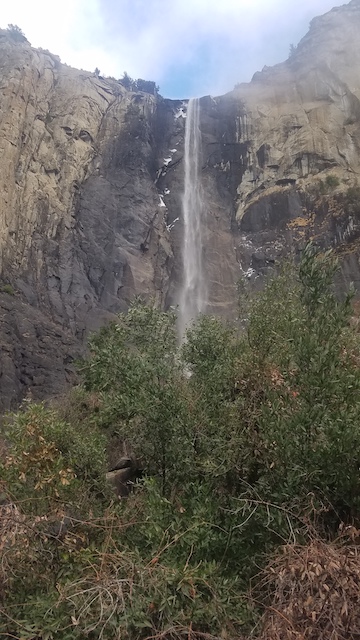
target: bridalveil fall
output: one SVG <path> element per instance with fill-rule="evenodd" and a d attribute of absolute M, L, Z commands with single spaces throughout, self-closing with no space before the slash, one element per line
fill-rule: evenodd
<path fill-rule="evenodd" d="M 183 215 L 183 237 L 182 252 L 183 278 L 179 301 L 179 316 L 178 320 L 179 334 L 182 339 L 189 324 L 206 308 L 207 296 L 207 290 L 203 259 L 203 227 L 202 220 L 204 213 L 204 199 L 201 181 L 201 168 L 202 160 L 200 118 L 200 101 L 197 97 L 189 100 L 187 111 L 185 134 L 184 163 L 184 190 L 182 207 Z"/>

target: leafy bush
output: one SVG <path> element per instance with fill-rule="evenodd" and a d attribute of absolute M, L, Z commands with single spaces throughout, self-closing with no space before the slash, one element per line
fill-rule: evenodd
<path fill-rule="evenodd" d="M 159 91 L 159 88 L 154 81 L 150 81 L 139 78 L 135 80 L 130 77 L 126 71 L 125 71 L 122 78 L 118 80 L 120 84 L 130 91 L 140 91 L 148 93 L 153 95 L 157 95 Z"/>
<path fill-rule="evenodd" d="M 16 502 L 25 500 L 31 512 L 33 507 L 37 513 L 52 509 L 55 503 L 65 503 L 71 498 L 79 507 L 87 491 L 101 491 L 104 487 L 104 475 L 106 467 L 105 456 L 106 438 L 97 431 L 87 428 L 86 432 L 77 425 L 71 425 L 61 420 L 55 412 L 40 405 L 31 405 L 25 410 L 11 417 L 6 434 L 10 444 L 7 456 L 0 466 L 2 476 L 10 491 L 11 499 Z"/>
<path fill-rule="evenodd" d="M 134 86 L 134 90 L 145 92 L 156 96 L 159 91 L 159 88 L 154 81 L 152 81 L 144 80 L 139 78 L 135 81 Z"/>
<path fill-rule="evenodd" d="M 120 314 L 118 321 L 101 330 L 90 342 L 92 358 L 82 364 L 81 369 L 86 390 L 100 392 L 102 399 L 102 409 L 99 416 L 101 424 L 131 443 L 133 453 L 145 463 L 148 474 L 161 473 L 163 492 L 169 492 L 177 474 L 187 475 L 192 446 L 188 434 L 184 412 L 185 408 L 184 379 L 181 365 L 177 358 L 176 316 L 144 306 L 141 302 L 135 302 L 126 314 Z"/>
<path fill-rule="evenodd" d="M 169 496 L 172 488 L 182 484 L 189 473 L 193 479 L 222 487 L 228 496 L 243 491 L 246 483 L 255 486 L 265 500 L 291 504 L 311 493 L 330 503 L 344 514 L 358 514 L 358 482 L 357 463 L 360 444 L 359 421 L 359 377 L 355 343 L 349 339 L 348 327 L 351 310 L 351 293 L 342 301 L 337 300 L 331 288 L 337 264 L 330 253 L 317 254 L 310 245 L 305 250 L 297 273 L 288 269 L 268 283 L 263 293 L 250 304 L 246 339 L 213 318 L 203 318 L 188 333 L 186 343 L 178 355 L 176 349 L 175 318 L 135 304 L 127 315 L 121 316 L 119 324 L 105 329 L 92 342 L 93 357 L 83 368 L 87 388 L 103 392 L 103 414 L 133 446 L 137 455 L 144 459 L 148 473 L 163 477 L 163 489 Z"/>
<path fill-rule="evenodd" d="M 356 184 L 347 189 L 343 202 L 344 207 L 347 214 L 354 217 L 358 219 L 360 215 L 360 187 Z"/>
<path fill-rule="evenodd" d="M 327 175 L 325 179 L 325 183 L 328 187 L 333 188 L 335 188 L 339 186 L 340 182 L 339 178 L 337 176 L 330 174 L 328 175 Z"/>
<path fill-rule="evenodd" d="M 15 511 L 14 501 L 1 508 L 0 549 L 5 553 L 0 575 L 5 597 L 0 607 L 0 633 L 15 635 L 30 639 L 99 637 L 111 639 L 125 635 L 140 638 L 168 630 L 175 637 L 201 629 L 205 632 L 232 632 L 249 621 L 251 615 L 246 600 L 239 595 L 237 576 L 224 576 L 220 565 L 206 554 L 206 545 L 211 545 L 211 531 L 214 526 L 205 519 L 211 514 L 204 500 L 205 493 L 200 494 L 194 519 L 185 496 L 184 507 L 178 508 L 162 495 L 156 482 L 147 482 L 142 492 L 127 503 L 108 509 L 109 496 L 103 495 L 101 510 L 97 494 L 93 494 L 93 478 L 89 478 L 86 459 L 90 459 L 87 447 L 69 425 L 58 420 L 54 412 L 40 405 L 32 405 L 14 418 L 8 434 L 9 448 L 1 470 L 4 492 L 21 507 Z M 92 432 L 88 445 L 93 447 L 100 462 L 96 472 L 102 473 L 103 439 Z M 195 548 L 198 535 L 204 540 L 199 551 Z M 6 526 L 5 509 L 9 510 L 11 517 Z M 78 477 L 73 471 L 78 467 Z M 189 514 L 182 518 L 189 507 Z"/>
<path fill-rule="evenodd" d="M 325 181 L 324 181 L 320 179 L 318 183 L 319 184 L 319 188 L 320 194 L 324 195 L 335 189 L 340 185 L 340 181 L 339 179 L 336 175 L 330 174 L 326 176 Z"/>
<path fill-rule="evenodd" d="M 357 349 L 349 338 L 348 326 L 351 309 L 351 293 L 342 301 L 337 300 L 332 290 L 332 283 L 336 264 L 330 253 L 318 254 L 309 245 L 304 252 L 295 289 L 288 288 L 282 296 L 278 288 L 282 281 L 278 278 L 266 288 L 264 293 L 255 303 L 249 324 L 249 331 L 253 354 L 260 357 L 263 386 L 258 401 L 256 428 L 259 434 L 262 466 L 258 481 L 267 484 L 272 501 L 281 499 L 289 504 L 312 495 L 338 509 L 343 514 L 359 516 L 357 459 L 360 445 L 359 418 L 359 373 L 357 361 Z"/>

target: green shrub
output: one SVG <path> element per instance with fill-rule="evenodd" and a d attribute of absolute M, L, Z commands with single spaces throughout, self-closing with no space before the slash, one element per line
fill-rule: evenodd
<path fill-rule="evenodd" d="M 345 196 L 345 212 L 349 215 L 359 218 L 360 214 L 360 187 L 357 185 L 353 185 L 347 189 Z"/>
<path fill-rule="evenodd" d="M 176 318 L 174 314 L 168 314 L 146 306 L 137 300 L 130 308 L 127 314 L 120 314 L 118 321 L 101 330 L 90 340 L 91 358 L 80 367 L 86 390 L 101 393 L 102 409 L 99 415 L 99 423 L 108 428 L 110 434 L 115 434 L 131 442 L 132 452 L 145 463 L 148 474 L 160 473 L 162 479 L 163 491 L 168 493 L 176 479 L 187 474 L 192 455 L 193 447 L 186 420 L 185 381 L 177 354 Z"/>
<path fill-rule="evenodd" d="M 339 186 L 340 182 L 339 178 L 336 176 L 331 174 L 326 176 L 325 181 L 326 186 L 332 189 L 333 189 Z"/>
<path fill-rule="evenodd" d="M 0 286 L 0 291 L 9 295 L 15 295 L 14 289 L 13 289 L 12 285 L 8 284 L 5 284 Z"/>
<path fill-rule="evenodd" d="M 351 294 L 342 301 L 337 300 L 332 290 L 332 284 L 336 263 L 329 252 L 316 255 L 310 245 L 304 252 L 299 271 L 300 288 L 299 293 L 300 311 L 289 325 L 288 338 L 290 349 L 287 368 L 280 368 L 283 363 L 282 357 L 273 358 L 272 365 L 277 365 L 279 383 L 267 390 L 267 402 L 262 404 L 260 431 L 264 433 L 264 441 L 262 447 L 270 451 L 272 472 L 268 479 L 273 492 L 280 492 L 283 486 L 283 499 L 296 501 L 310 493 L 340 512 L 359 517 L 359 478 L 357 468 L 358 453 L 360 449 L 359 413 L 360 409 L 359 399 L 360 377 L 355 355 L 349 348 L 346 335 L 351 311 Z"/>
<path fill-rule="evenodd" d="M 15 501 L 24 500 L 28 503 L 30 511 L 34 506 L 38 513 L 51 509 L 56 502 L 70 502 L 80 505 L 87 491 L 99 491 L 104 490 L 106 463 L 105 457 L 106 439 L 101 433 L 88 427 L 80 429 L 78 425 L 71 425 L 60 419 L 56 412 L 41 405 L 32 405 L 11 417 L 5 434 L 9 441 L 9 453 L 5 461 L 1 466 L 3 478 L 11 492 L 11 498 Z"/>
<path fill-rule="evenodd" d="M 328 193 L 336 188 L 340 185 L 340 181 L 338 177 L 336 175 L 330 174 L 326 176 L 325 181 L 321 180 L 321 179 L 318 181 L 320 194 L 324 195 Z"/>
<path fill-rule="evenodd" d="M 229 543 L 221 528 L 209 520 L 217 513 L 210 489 L 189 482 L 183 497 L 177 496 L 175 502 L 163 497 L 161 482 L 147 481 L 142 490 L 126 503 L 112 506 L 108 496 L 103 493 L 101 510 L 97 494 L 93 495 L 93 478 L 89 477 L 86 458 L 90 452 L 82 441 L 86 434 L 77 434 L 73 428 L 58 419 L 55 412 L 40 405 L 32 405 L 14 417 L 7 435 L 9 446 L 1 474 L 4 491 L 20 507 L 16 512 L 10 504 L 11 521 L 1 520 L 0 548 L 6 549 L 6 562 L 2 562 L 0 578 L 5 593 L 0 608 L 0 633 L 35 639 L 99 637 L 111 639 L 126 636 L 137 638 L 165 632 L 175 627 L 179 636 L 192 630 L 204 633 L 236 633 L 251 620 L 252 614 L 246 599 L 239 592 L 240 581 L 235 571 L 228 576 L 214 557 L 214 549 L 224 552 Z M 98 457 L 98 474 L 102 471 L 103 438 L 93 432 L 87 435 L 93 448 L 92 461 Z"/>

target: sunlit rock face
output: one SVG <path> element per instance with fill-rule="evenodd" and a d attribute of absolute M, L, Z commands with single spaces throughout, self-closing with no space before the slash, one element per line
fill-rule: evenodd
<path fill-rule="evenodd" d="M 244 114 L 239 120 L 239 138 L 248 142 L 248 167 L 238 188 L 237 217 L 241 238 L 238 246 L 247 259 L 244 265 L 256 267 L 257 248 L 261 246 L 260 253 L 271 260 L 279 256 L 292 245 L 299 246 L 307 239 L 311 238 L 324 245 L 354 244 L 359 234 L 359 213 L 348 207 L 347 193 L 350 186 L 356 185 L 360 167 L 360 73 L 360 51 L 357 45 L 360 35 L 360 2 L 355 0 L 313 20 L 309 31 L 287 61 L 256 74 L 250 84 L 239 85 L 232 95 L 244 104 Z M 357 262 L 352 259 L 352 279 L 358 282 L 359 278 Z M 251 262 L 251 245 L 255 246 L 255 259 Z M 350 271 L 345 264 L 344 273 Z"/>
<path fill-rule="evenodd" d="M 125 308 L 136 294 L 166 308 L 180 303 L 183 280 L 183 234 L 184 148 L 187 101 L 172 101 L 143 92 L 128 91 L 119 82 L 62 65 L 55 55 L 34 49 L 26 42 L 14 42 L 5 31 L 0 31 L 0 290 L 0 336 L 3 354 L 0 363 L 0 409 L 7 408 L 29 392 L 36 398 L 59 392 L 74 379 L 73 360 L 83 352 L 86 335 Z M 341 279 L 359 284 L 358 248 L 360 208 L 357 180 L 360 169 L 360 2 L 355 0 L 312 21 L 310 30 L 287 61 L 256 74 L 251 83 L 243 84 L 224 96 L 200 98 L 201 156 L 200 160 L 204 210 L 202 234 L 207 310 L 230 318 L 238 315 L 236 290 L 240 278 L 258 285 L 277 260 L 290 252 L 298 252 L 309 237 L 323 246 L 333 246 L 340 252 L 343 266 Z"/>
<path fill-rule="evenodd" d="M 127 92 L 119 83 L 61 65 L 55 57 L 32 49 L 26 44 L 12 45 L 4 35 L 1 40 L 0 75 L 2 80 L 0 108 L 0 191 L 3 195 L 0 204 L 0 250 L 2 272 L 31 304 L 45 305 L 54 316 L 61 317 L 77 332 L 80 328 L 75 326 L 83 316 L 86 323 L 98 322 L 98 307 L 117 312 L 136 293 L 160 295 L 156 285 L 157 271 L 170 253 L 170 248 L 166 242 L 162 243 L 163 217 L 155 184 L 155 145 L 152 127 L 156 103 L 154 95 Z M 162 256 L 155 262 L 152 255 L 156 252 Z"/>

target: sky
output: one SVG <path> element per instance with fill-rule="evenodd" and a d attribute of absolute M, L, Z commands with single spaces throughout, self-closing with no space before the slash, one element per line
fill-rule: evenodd
<path fill-rule="evenodd" d="M 104 0 L 62 0 L 56 3 L 45 0 L 0 0 L 0 27 L 5 28 L 10 23 L 18 25 L 34 47 L 41 47 L 59 55 L 63 63 L 93 72 L 97 66 L 102 74 L 121 78 L 125 70 L 131 77 L 155 81 L 160 87 L 160 93 L 165 97 L 177 99 L 207 95 L 219 95 L 232 89 L 236 83 L 250 81 L 255 72 L 284 60 L 288 57 L 290 44 L 297 44 L 306 33 L 312 18 L 328 11 L 334 6 L 343 4 L 342 0 Z"/>

